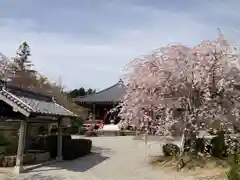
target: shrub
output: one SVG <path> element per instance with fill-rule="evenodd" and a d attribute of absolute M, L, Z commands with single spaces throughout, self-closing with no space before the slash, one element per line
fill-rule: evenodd
<path fill-rule="evenodd" d="M 69 129 L 69 133 L 74 134 L 82 134 L 83 136 L 84 132 L 83 123 L 83 119 L 81 119 L 80 117 L 72 121 L 71 122 L 71 127 Z"/>
<path fill-rule="evenodd" d="M 68 127 L 66 130 L 67 133 L 72 134 L 78 134 L 79 128 L 75 126 L 70 126 L 72 127 Z"/>
<path fill-rule="evenodd" d="M 178 146 L 174 144 L 168 144 L 170 143 L 163 145 L 163 152 L 164 156 L 173 156 L 177 155 L 180 151 L 180 148 Z"/>
<path fill-rule="evenodd" d="M 50 153 L 50 157 L 52 158 L 56 158 L 57 156 L 57 150 L 58 136 L 56 135 L 50 135 L 52 136 L 47 136 L 46 139 L 46 151 L 47 149 Z M 63 135 L 62 138 L 62 148 L 66 143 L 66 142 L 71 140 L 71 136 L 69 135 Z"/>
<path fill-rule="evenodd" d="M 82 127 L 71 126 L 71 127 L 66 128 L 65 133 L 73 134 L 77 134 L 84 135 L 84 128 Z"/>
<path fill-rule="evenodd" d="M 200 151 L 200 153 L 204 153 L 205 147 L 205 142 L 204 138 L 189 138 L 188 140 L 187 138 L 184 144 L 184 152 L 185 152 L 197 155 Z"/>
<path fill-rule="evenodd" d="M 212 156 L 216 157 L 221 158 L 226 154 L 226 147 L 224 138 L 224 134 L 223 132 L 219 132 L 218 135 L 211 140 L 212 150 Z"/>
<path fill-rule="evenodd" d="M 240 180 L 240 172 L 239 165 L 237 164 L 232 164 L 229 171 L 227 173 L 228 180 Z"/>
<path fill-rule="evenodd" d="M 62 155 L 64 160 L 71 160 L 85 155 L 89 153 L 90 153 L 92 145 L 92 141 L 87 139 L 71 139 L 71 136 L 69 135 L 63 135 L 62 138 Z M 50 157 L 52 158 L 56 158 L 57 156 L 57 135 L 50 135 L 52 136 L 44 137 L 39 137 L 39 138 L 38 142 L 40 143 L 45 142 L 45 145 L 40 144 L 39 146 L 50 152 Z"/>
<path fill-rule="evenodd" d="M 80 135 L 84 135 L 85 130 L 84 129 L 82 126 L 79 130 L 79 133 Z"/>
<path fill-rule="evenodd" d="M 204 138 L 197 138 L 196 141 L 196 147 L 195 151 L 198 152 L 204 153 L 205 147 L 205 142 Z"/>
<path fill-rule="evenodd" d="M 71 160 L 76 158 L 81 157 L 85 155 L 91 153 L 92 141 L 88 139 L 72 139 L 71 141 L 67 141 L 63 147 L 63 159 L 66 160 Z"/>

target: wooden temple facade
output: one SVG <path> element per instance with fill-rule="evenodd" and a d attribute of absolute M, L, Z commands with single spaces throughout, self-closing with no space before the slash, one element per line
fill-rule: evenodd
<path fill-rule="evenodd" d="M 125 87 L 123 84 L 122 80 L 119 80 L 118 83 L 117 83 L 110 87 L 96 93 L 84 96 L 80 96 L 74 99 L 75 103 L 79 105 L 90 109 L 92 114 L 92 120 L 103 120 L 104 122 L 104 124 L 109 124 L 110 122 L 111 117 L 108 117 L 108 112 L 117 105 L 124 95 L 125 93 L 126 88 Z"/>
<path fill-rule="evenodd" d="M 13 122 L 20 123 L 19 138 L 17 154 L 16 160 L 16 164 L 14 170 L 15 173 L 21 173 L 23 169 L 22 165 L 23 159 L 23 155 L 27 138 L 27 128 L 29 124 L 42 122 L 43 123 L 58 123 L 58 146 L 57 159 L 62 159 L 62 121 L 66 118 L 76 118 L 76 115 L 67 109 L 60 105 L 56 103 L 52 97 L 10 85 L 7 84 L 1 80 L 0 85 L 0 121 L 8 123 L 9 122 Z"/>

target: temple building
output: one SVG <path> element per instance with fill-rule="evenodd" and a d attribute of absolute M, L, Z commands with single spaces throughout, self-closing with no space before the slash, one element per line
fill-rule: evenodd
<path fill-rule="evenodd" d="M 84 96 L 80 96 L 74 99 L 75 103 L 79 105 L 90 109 L 92 115 L 91 119 L 94 120 L 103 120 L 105 125 L 110 123 L 110 121 L 111 117 L 108 117 L 109 113 L 108 115 L 109 110 L 116 106 L 122 98 L 124 96 L 126 88 L 125 87 L 122 80 L 119 80 L 116 84 L 96 93 Z"/>

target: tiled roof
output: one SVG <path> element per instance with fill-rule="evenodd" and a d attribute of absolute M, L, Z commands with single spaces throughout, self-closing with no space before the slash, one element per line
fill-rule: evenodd
<path fill-rule="evenodd" d="M 123 85 L 122 81 L 119 81 L 119 82 L 112 86 L 108 88 L 101 91 L 97 92 L 96 93 L 84 96 L 80 96 L 76 98 L 75 97 L 75 102 L 78 103 L 82 103 L 87 102 L 91 103 L 92 102 L 116 102 L 120 101 L 123 97 L 125 93 L 126 89 L 127 88 Z"/>
<path fill-rule="evenodd" d="M 67 109 L 60 105 L 56 103 L 52 97 L 26 90 L 16 87 L 11 86 L 13 87 L 3 87 L 0 91 L 0 100 L 11 102 L 10 104 L 14 103 L 16 106 L 20 108 L 29 113 L 29 115 L 36 115 L 36 114 L 44 116 L 45 115 L 61 116 L 72 117 L 76 116 L 76 115 Z"/>

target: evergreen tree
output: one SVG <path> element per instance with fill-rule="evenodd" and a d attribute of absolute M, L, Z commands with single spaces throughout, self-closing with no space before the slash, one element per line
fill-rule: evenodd
<path fill-rule="evenodd" d="M 31 51 L 30 47 L 27 42 L 23 42 L 19 47 L 15 57 L 13 58 L 13 62 L 11 67 L 13 76 L 12 74 L 11 81 L 15 84 L 21 86 L 19 87 L 31 88 L 33 85 L 36 79 L 36 71 L 32 69 L 34 65 L 32 63 L 29 59 L 29 58 L 31 55 Z"/>

